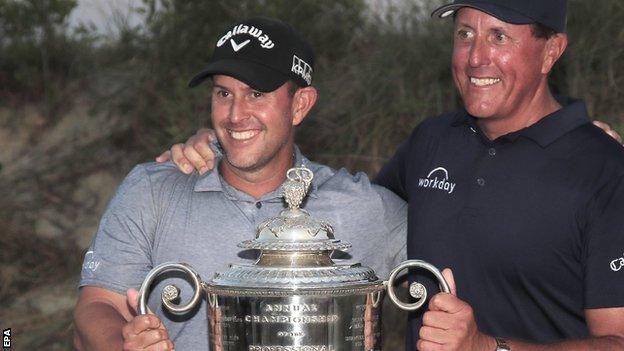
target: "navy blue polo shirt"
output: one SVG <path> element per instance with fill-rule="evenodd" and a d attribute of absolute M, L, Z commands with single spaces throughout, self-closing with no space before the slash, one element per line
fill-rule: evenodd
<path fill-rule="evenodd" d="M 459 297 L 473 306 L 480 331 L 491 335 L 537 342 L 551 342 L 568 338 L 581 338 L 589 336 L 583 309 L 624 306 L 624 161 L 624 148 L 589 121 L 584 103 L 578 100 L 565 100 L 562 108 L 527 128 L 490 141 L 480 130 L 473 117 L 462 111 L 430 118 L 421 123 L 378 175 L 376 182 L 389 188 L 409 202 L 408 219 L 408 258 L 427 260 L 440 268 L 453 268 Z M 412 316 L 410 332 L 416 338 L 420 324 L 418 316 Z"/>

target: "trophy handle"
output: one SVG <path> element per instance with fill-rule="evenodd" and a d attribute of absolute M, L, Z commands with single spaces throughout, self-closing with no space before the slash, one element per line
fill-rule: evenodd
<path fill-rule="evenodd" d="M 174 285 L 168 285 L 163 288 L 161 295 L 162 304 L 172 313 L 177 315 L 181 315 L 186 313 L 195 307 L 201 297 L 202 285 L 201 279 L 199 275 L 190 265 L 183 263 L 163 263 L 153 268 L 148 274 L 142 284 L 139 293 L 139 314 L 143 315 L 148 313 L 147 304 L 147 297 L 151 291 L 149 290 L 152 283 L 159 275 L 167 272 L 176 271 L 186 273 L 191 279 L 194 290 L 194 294 L 187 304 L 177 304 L 172 302 L 179 296 L 180 289 Z"/>
<path fill-rule="evenodd" d="M 435 275 L 438 281 L 440 288 L 443 292 L 450 293 L 450 287 L 439 270 L 431 264 L 421 260 L 406 260 L 392 270 L 387 283 L 388 296 L 395 305 L 403 310 L 412 311 L 418 310 L 425 303 L 427 296 L 427 290 L 423 284 L 416 282 L 409 285 L 409 294 L 418 300 L 414 303 L 405 303 L 399 300 L 394 289 L 394 283 L 399 272 L 404 269 L 413 267 L 425 269 Z"/>

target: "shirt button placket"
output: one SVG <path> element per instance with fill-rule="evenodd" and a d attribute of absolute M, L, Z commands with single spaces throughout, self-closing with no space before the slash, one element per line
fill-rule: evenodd
<path fill-rule="evenodd" d="M 487 154 L 491 157 L 495 157 L 497 153 L 497 150 L 493 147 L 491 147 L 487 149 Z M 482 177 L 478 177 L 476 180 L 476 184 L 480 187 L 484 187 L 486 182 L 485 183 L 485 179 Z"/>

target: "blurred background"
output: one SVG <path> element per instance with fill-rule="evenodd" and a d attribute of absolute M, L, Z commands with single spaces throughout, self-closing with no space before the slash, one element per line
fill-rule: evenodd
<path fill-rule="evenodd" d="M 200 127 L 209 126 L 210 99 L 207 85 L 190 90 L 186 85 L 190 77 L 203 67 L 219 34 L 232 22 L 253 15 L 275 16 L 292 24 L 311 42 L 316 51 L 315 84 L 320 93 L 319 103 L 298 133 L 299 143 L 305 154 L 316 161 L 373 175 L 421 119 L 455 108 L 459 103 L 450 74 L 451 22 L 429 20 L 429 11 L 441 2 L 432 0 L 209 0 L 0 0 L 0 328 L 12 328 L 14 350 L 72 350 L 72 310 L 78 293 L 76 288 L 83 256 L 106 205 L 121 180 L 135 163 L 148 161 L 175 142 L 184 140 Z M 554 91 L 586 100 L 591 116 L 610 123 L 620 134 L 624 134 L 624 1 L 605 0 L 569 0 L 569 49 L 551 76 Z M 404 315 L 385 308 L 385 350 L 401 350 Z"/>

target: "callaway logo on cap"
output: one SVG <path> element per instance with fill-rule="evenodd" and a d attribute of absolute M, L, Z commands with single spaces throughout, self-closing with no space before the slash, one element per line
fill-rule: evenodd
<path fill-rule="evenodd" d="M 195 76 L 189 83 L 189 87 L 194 87 L 209 77 L 215 74 L 227 75 L 235 78 L 262 92 L 274 91 L 290 79 L 302 87 L 311 86 L 314 60 L 314 55 L 311 48 L 290 25 L 278 20 L 262 17 L 257 17 L 242 21 L 230 28 L 218 39 L 212 56 L 206 68 Z"/>

